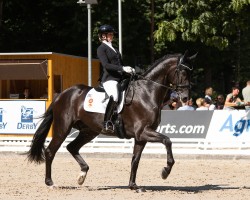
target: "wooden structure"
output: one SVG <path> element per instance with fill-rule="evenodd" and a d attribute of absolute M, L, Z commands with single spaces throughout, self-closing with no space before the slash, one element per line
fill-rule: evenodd
<path fill-rule="evenodd" d="M 88 59 L 84 57 L 81 57 L 51 52 L 41 52 L 37 53 L 0 53 L 0 101 L 6 100 L 15 101 L 26 87 L 30 88 L 33 97 L 32 100 L 46 101 L 46 108 L 50 105 L 55 94 L 55 93 L 59 93 L 68 88 L 76 84 L 83 84 L 88 85 Z M 98 83 L 98 79 L 100 75 L 100 62 L 96 59 L 92 59 L 92 86 L 96 86 Z"/>

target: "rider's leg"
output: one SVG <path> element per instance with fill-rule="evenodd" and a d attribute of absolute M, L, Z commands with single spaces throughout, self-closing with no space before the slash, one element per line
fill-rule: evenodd
<path fill-rule="evenodd" d="M 109 101 L 107 105 L 104 117 L 104 122 L 111 120 L 112 115 L 117 108 L 117 102 L 113 100 L 113 96 L 110 96 Z"/>
<path fill-rule="evenodd" d="M 103 85 L 106 92 L 110 98 L 109 97 L 109 101 L 107 105 L 106 110 L 104 117 L 104 128 L 106 128 L 107 129 L 109 125 L 108 123 L 110 122 L 111 127 L 113 128 L 113 124 L 112 117 L 115 111 L 116 113 L 117 111 L 117 105 L 118 95 L 118 91 L 117 87 L 118 83 L 117 81 L 109 80 L 111 81 L 104 82 Z"/>

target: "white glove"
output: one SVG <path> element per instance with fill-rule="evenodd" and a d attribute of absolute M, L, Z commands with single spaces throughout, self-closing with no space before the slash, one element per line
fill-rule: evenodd
<path fill-rule="evenodd" d="M 128 66 L 124 66 L 123 68 L 123 72 L 124 71 L 127 73 L 131 74 L 135 73 L 135 71 L 132 67 Z"/>

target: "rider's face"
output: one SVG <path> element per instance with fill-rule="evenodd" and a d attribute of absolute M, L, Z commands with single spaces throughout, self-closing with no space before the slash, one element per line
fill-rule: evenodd
<path fill-rule="evenodd" d="M 112 42 L 113 40 L 114 35 L 111 31 L 111 33 L 106 33 L 108 34 L 103 35 L 103 39 L 105 39 L 109 42 Z"/>

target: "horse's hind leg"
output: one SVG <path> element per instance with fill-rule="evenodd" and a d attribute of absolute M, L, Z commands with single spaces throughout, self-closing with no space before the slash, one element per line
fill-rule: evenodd
<path fill-rule="evenodd" d="M 67 149 L 75 159 L 78 163 L 80 165 L 81 171 L 78 177 L 78 184 L 81 185 L 83 184 L 87 175 L 89 168 L 88 164 L 87 164 L 79 153 L 80 148 L 85 144 L 89 142 L 93 139 L 98 135 L 97 133 L 88 131 L 88 133 L 87 134 L 83 134 L 81 131 L 78 135 L 72 142 L 67 145 Z"/>
<path fill-rule="evenodd" d="M 53 186 L 54 184 L 51 177 L 51 166 L 56 153 L 65 139 L 67 135 L 66 136 L 66 133 L 64 137 L 53 137 L 49 145 L 46 149 L 45 151 L 46 165 L 46 169 L 45 182 L 47 186 Z"/>

